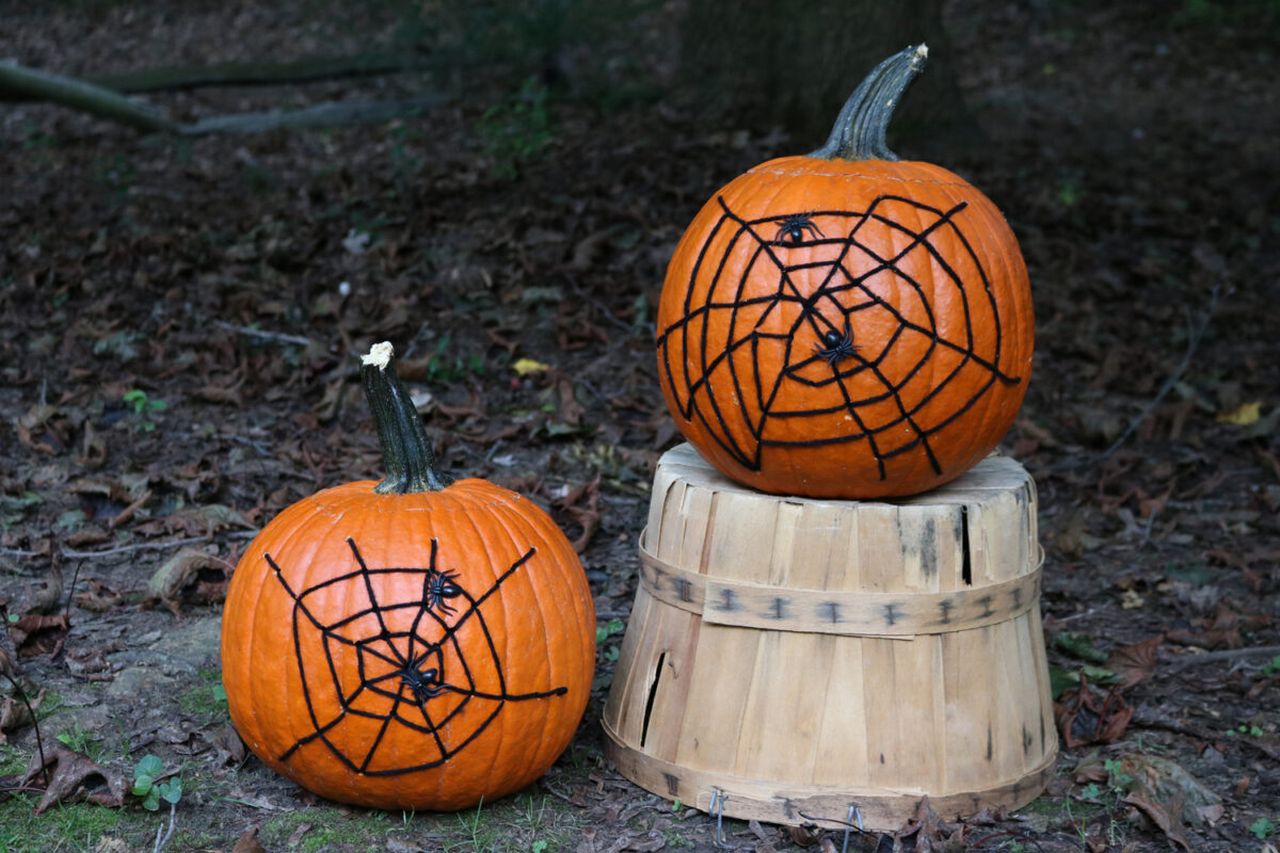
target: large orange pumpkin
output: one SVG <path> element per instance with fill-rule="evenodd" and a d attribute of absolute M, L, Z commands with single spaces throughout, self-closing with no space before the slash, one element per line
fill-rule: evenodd
<path fill-rule="evenodd" d="M 391 345 L 379 344 L 362 368 L 389 475 L 383 482 L 355 482 L 322 491 L 283 510 L 253 541 L 234 572 L 225 607 L 221 647 L 224 684 L 232 721 L 245 742 L 264 763 L 319 795 L 344 802 L 390 809 L 458 810 L 518 790 L 539 777 L 569 744 L 587 704 L 594 668 L 595 630 L 593 601 L 579 559 L 563 533 L 543 511 L 522 496 L 477 478 L 450 482 L 435 472 L 422 423 L 390 365 Z"/>
<path fill-rule="evenodd" d="M 657 316 L 659 377 L 668 406 L 685 437 L 724 474 L 761 491 L 819 497 L 869 498 L 918 494 L 956 477 L 987 454 L 1011 426 L 1027 387 L 1033 352 L 1033 314 L 1027 273 L 1015 238 L 996 206 L 962 178 L 934 164 L 900 161 L 885 145 L 885 131 L 894 106 L 923 65 L 926 49 L 911 47 L 878 65 L 847 102 L 825 147 L 807 156 L 786 157 L 763 163 L 728 183 L 704 206 L 681 238 L 668 267 Z"/>

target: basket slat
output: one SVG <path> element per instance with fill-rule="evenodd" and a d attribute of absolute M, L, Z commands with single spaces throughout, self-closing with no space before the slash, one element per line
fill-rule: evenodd
<path fill-rule="evenodd" d="M 925 793 L 944 816 L 1024 804 L 1041 791 L 1057 750 L 1039 611 L 1039 560 L 1034 483 L 1013 460 L 993 457 L 933 493 L 889 503 L 799 499 L 761 494 L 724 479 L 685 444 L 665 454 L 656 473 L 647 529 L 641 540 L 642 577 L 603 720 L 608 752 L 625 776 L 663 796 L 708 809 L 714 788 L 725 793 L 724 814 L 786 823 L 842 821 L 856 802 L 869 828 L 896 829 Z"/>

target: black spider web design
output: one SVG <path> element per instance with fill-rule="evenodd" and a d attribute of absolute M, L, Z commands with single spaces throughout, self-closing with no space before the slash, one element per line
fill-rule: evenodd
<path fill-rule="evenodd" d="M 369 568 L 353 539 L 347 538 L 357 569 L 295 592 L 270 554 L 263 556 L 294 605 L 291 616 L 293 649 L 313 732 L 299 739 L 278 758 L 284 762 L 305 745 L 318 741 L 350 770 L 372 776 L 390 776 L 424 770 L 443 764 L 478 738 L 508 703 L 566 695 L 567 686 L 531 693 L 510 693 L 497 647 L 480 607 L 537 552 L 532 547 L 501 574 L 485 592 L 475 597 L 456 582 L 462 573 L 438 569 L 438 539 L 431 539 L 429 564 L 425 567 Z M 395 725 L 425 736 L 436 756 L 417 764 L 396 765 L 397 756 L 379 754 L 387 733 Z M 345 592 L 351 584 L 369 605 L 328 624 L 316 616 L 307 601 Z M 393 603 L 379 602 L 372 578 L 387 575 L 420 576 L 422 595 Z M 464 630 L 478 631 L 484 639 L 485 661 L 468 661 L 457 635 Z M 445 728 L 469 706 L 478 703 L 485 707 L 484 717 L 466 731 L 452 733 Z M 303 647 L 322 650 L 324 665 L 307 664 Z M 455 609 L 444 598 L 460 598 L 465 604 Z M 485 680 L 496 683 L 493 690 L 479 685 Z M 339 666 L 335 656 L 356 666 Z"/>
<path fill-rule="evenodd" d="M 943 471 L 929 440 L 969 410 L 994 384 L 1015 385 L 1022 379 L 1000 370 L 1003 334 L 999 312 L 987 273 L 956 220 L 968 203 L 944 210 L 899 196 L 881 195 L 863 211 L 833 210 L 784 213 L 748 220 L 735 214 L 720 196 L 721 214 L 708 234 L 692 268 L 681 317 L 658 332 L 659 362 L 681 418 L 701 423 L 715 442 L 744 468 L 758 472 L 765 447 L 800 447 L 866 441 L 883 481 L 888 459 L 914 451 L 922 452 L 937 475 Z M 925 252 L 963 305 L 963 328 L 958 333 L 941 334 L 925 289 L 901 263 L 914 252 Z M 920 412 L 963 372 L 977 370 L 982 377 L 973 393 L 952 409 L 930 413 L 929 425 L 919 423 Z M 873 312 L 897 327 L 877 353 L 861 352 L 856 333 L 861 312 Z M 977 271 L 977 281 L 965 281 L 932 238 L 946 234 L 954 238 Z M 780 408 L 779 392 L 796 383 L 831 401 L 808 408 Z M 923 352 L 906 371 L 895 377 L 883 362 L 899 342 L 908 340 Z M 858 238 L 864 227 L 908 241 L 890 257 L 882 255 Z M 787 423 L 826 416 L 825 432 L 802 439 L 788 438 Z M 911 403 L 904 399 L 904 390 L 927 368 L 935 371 L 942 364 L 944 373 Z M 974 336 L 974 315 L 979 309 L 993 319 L 993 343 L 980 352 Z M 792 248 L 832 247 L 835 256 L 789 264 L 787 256 Z M 780 350 L 784 369 L 771 377 L 761 377 L 760 358 L 764 349 Z M 913 319 L 881 293 L 891 284 L 903 291 L 921 316 Z M 708 327 L 713 316 L 726 316 L 729 332 L 724 344 L 709 344 Z M 916 231 L 888 213 L 895 202 L 909 207 L 923 224 Z M 750 257 L 737 279 L 724 273 L 730 258 L 745 243 Z M 795 317 L 781 330 L 764 325 L 776 311 L 781 315 L 787 305 Z M 761 276 L 775 284 L 766 295 L 744 296 L 748 284 L 759 295 Z M 715 393 L 710 386 L 715 376 L 730 379 L 732 395 L 721 381 Z M 719 239 L 725 246 L 715 258 L 709 250 Z M 820 275 L 817 287 L 796 282 Z M 690 353 L 690 337 L 701 343 Z M 800 339 L 819 342 L 807 348 Z M 850 267 L 868 267 L 856 275 Z"/>

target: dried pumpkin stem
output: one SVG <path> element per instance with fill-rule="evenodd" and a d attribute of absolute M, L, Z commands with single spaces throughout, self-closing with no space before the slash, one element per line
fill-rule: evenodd
<path fill-rule="evenodd" d="M 815 158 L 855 160 L 874 159 L 896 161 L 900 158 L 886 146 L 886 132 L 894 111 L 907 88 L 923 69 L 928 53 L 927 45 L 910 46 L 880 63 L 862 82 L 843 106 L 825 146 L 808 155 Z"/>
<path fill-rule="evenodd" d="M 362 357 L 362 377 L 367 398 L 374 417 L 387 475 L 373 490 L 381 494 L 401 494 L 443 490 L 453 481 L 435 469 L 431 446 L 411 397 L 399 379 L 392 362 L 393 348 L 389 342 L 374 344 L 368 354 Z"/>

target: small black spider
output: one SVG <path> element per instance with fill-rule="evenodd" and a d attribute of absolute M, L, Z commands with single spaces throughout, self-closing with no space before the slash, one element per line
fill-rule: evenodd
<path fill-rule="evenodd" d="M 444 692 L 443 683 L 438 668 L 432 667 L 420 671 L 412 666 L 407 666 L 399 672 L 402 683 L 410 689 L 418 700 L 423 701 L 439 695 Z"/>
<path fill-rule="evenodd" d="M 802 243 L 806 234 L 812 239 L 818 239 L 825 236 L 812 220 L 808 214 L 794 214 L 786 217 L 780 224 L 774 237 L 774 242 L 782 242 L 784 238 L 789 239 L 794 244 Z"/>
<path fill-rule="evenodd" d="M 445 615 L 452 615 L 456 610 L 444 600 L 455 598 L 462 594 L 462 590 L 454 581 L 458 572 L 433 570 L 428 570 L 425 586 L 425 605 L 428 610 L 439 608 Z"/>
<path fill-rule="evenodd" d="M 853 356 L 858 348 L 853 343 L 853 333 L 849 322 L 846 317 L 843 334 L 832 328 L 822 335 L 822 342 L 825 346 L 815 344 L 816 354 L 826 359 L 830 365 L 834 367 L 838 361 Z"/>

